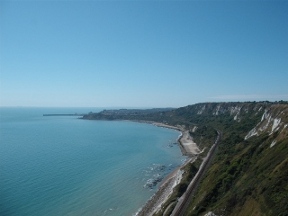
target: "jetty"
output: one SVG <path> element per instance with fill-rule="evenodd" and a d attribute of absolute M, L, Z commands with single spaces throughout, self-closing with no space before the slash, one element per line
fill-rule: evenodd
<path fill-rule="evenodd" d="M 76 113 L 72 114 L 43 114 L 43 116 L 83 116 L 86 114 L 81 114 Z"/>

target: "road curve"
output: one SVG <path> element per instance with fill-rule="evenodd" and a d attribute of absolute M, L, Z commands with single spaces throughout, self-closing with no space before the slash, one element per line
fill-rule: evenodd
<path fill-rule="evenodd" d="M 207 155 L 200 166 L 198 171 L 188 186 L 186 192 L 179 198 L 177 203 L 171 215 L 172 216 L 184 216 L 184 214 L 186 210 L 189 205 L 189 201 L 193 192 L 195 191 L 196 186 L 199 182 L 204 173 L 205 170 L 211 159 L 211 158 L 215 152 L 215 150 L 221 138 L 221 134 L 218 130 L 217 132 L 218 134 L 216 139 L 214 143 L 210 149 Z"/>

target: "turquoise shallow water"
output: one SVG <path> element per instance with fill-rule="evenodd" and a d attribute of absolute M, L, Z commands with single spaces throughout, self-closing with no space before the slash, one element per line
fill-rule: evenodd
<path fill-rule="evenodd" d="M 0 108 L 0 195 L 0 215 L 27 215 L 31 216 L 70 215 L 107 215 L 111 216 L 132 215 L 151 197 L 159 185 L 154 183 L 159 181 L 173 169 L 183 163 L 184 159 L 177 145 L 170 145 L 179 137 L 179 132 L 146 124 L 123 121 L 93 121 L 81 120 L 76 117 L 43 117 L 42 113 L 86 113 L 95 109 L 77 108 Z"/>

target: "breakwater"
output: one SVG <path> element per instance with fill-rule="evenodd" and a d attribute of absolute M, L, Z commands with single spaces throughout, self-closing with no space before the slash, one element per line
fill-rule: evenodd
<path fill-rule="evenodd" d="M 77 113 L 73 114 L 43 114 L 43 116 L 83 116 L 86 114 L 80 114 Z"/>

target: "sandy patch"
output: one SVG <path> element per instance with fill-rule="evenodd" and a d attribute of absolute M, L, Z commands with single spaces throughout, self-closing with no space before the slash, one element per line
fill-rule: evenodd
<path fill-rule="evenodd" d="M 198 155 L 200 152 L 200 150 L 195 142 L 194 142 L 192 137 L 190 136 L 189 131 L 185 130 L 187 131 L 182 131 L 182 136 L 179 141 L 182 146 L 186 152 L 187 154 Z"/>

